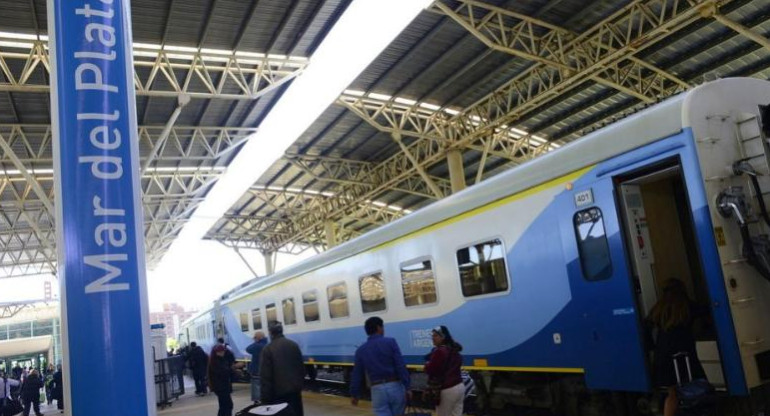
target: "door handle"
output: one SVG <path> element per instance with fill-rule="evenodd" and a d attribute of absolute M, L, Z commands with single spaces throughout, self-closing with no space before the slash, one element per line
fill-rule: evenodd
<path fill-rule="evenodd" d="M 753 296 L 749 296 L 747 297 L 739 298 L 732 301 L 731 300 L 731 304 L 736 305 L 743 304 L 755 301 L 755 299 Z"/>
<path fill-rule="evenodd" d="M 766 339 L 762 338 L 754 341 L 745 341 L 741 343 L 741 344 L 745 346 L 750 347 L 756 346 L 764 343 Z"/>

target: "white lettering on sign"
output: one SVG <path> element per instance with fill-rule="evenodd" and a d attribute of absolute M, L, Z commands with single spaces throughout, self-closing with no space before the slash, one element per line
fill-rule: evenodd
<path fill-rule="evenodd" d="M 99 195 L 94 195 L 92 199 L 92 214 L 95 220 L 92 236 L 96 247 L 105 247 L 104 254 L 84 255 L 83 260 L 84 264 L 99 270 L 102 275 L 85 286 L 85 294 L 131 290 L 129 283 L 120 281 L 123 271 L 123 263 L 128 261 L 128 255 L 118 251 L 128 243 L 126 211 L 123 207 L 114 205 L 110 200 Z M 105 62 L 117 60 L 116 50 L 110 49 L 116 45 L 116 28 L 110 24 L 116 12 L 108 6 L 103 9 L 94 8 L 88 3 L 81 8 L 75 9 L 75 15 L 83 21 L 83 44 L 86 50 L 75 52 L 73 57 L 79 61 L 74 72 L 75 89 L 80 95 L 79 99 L 86 101 L 92 98 L 84 95 L 103 92 L 118 93 L 119 89 L 105 80 Z M 90 125 L 82 127 L 89 133 L 87 142 L 92 146 L 91 151 L 78 157 L 78 163 L 90 165 L 89 171 L 95 180 L 111 181 L 124 179 L 123 156 L 119 151 L 125 145 L 122 132 L 116 127 L 121 118 L 120 110 L 113 110 L 100 113 L 76 113 L 76 119 L 81 123 Z M 113 0 L 97 0 L 103 6 L 112 4 Z"/>
<path fill-rule="evenodd" d="M 593 204 L 594 200 L 591 188 L 586 190 L 575 193 L 574 198 L 576 206 L 577 208 Z"/>
<path fill-rule="evenodd" d="M 129 283 L 110 283 L 122 274 L 122 270 L 118 267 L 114 266 L 109 262 L 123 261 L 127 261 L 129 257 L 125 254 L 106 254 L 102 255 L 85 256 L 84 259 L 85 264 L 105 270 L 106 274 L 100 278 L 86 285 L 85 290 L 85 294 L 90 294 L 103 292 L 120 291 L 130 290 Z"/>
<path fill-rule="evenodd" d="M 430 329 L 422 329 L 418 330 L 410 330 L 410 343 L 411 347 L 418 348 L 431 348 L 433 345 L 432 338 L 432 334 Z"/>

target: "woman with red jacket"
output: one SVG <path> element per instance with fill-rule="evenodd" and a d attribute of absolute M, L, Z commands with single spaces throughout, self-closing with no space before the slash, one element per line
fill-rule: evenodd
<path fill-rule="evenodd" d="M 440 383 L 441 388 L 438 403 L 436 407 L 437 416 L 462 416 L 465 390 L 461 375 L 462 356 L 459 354 L 463 347 L 453 339 L 447 327 L 442 325 L 432 329 L 432 336 L 434 347 L 424 368 L 425 373 L 429 375 L 430 384 Z"/>

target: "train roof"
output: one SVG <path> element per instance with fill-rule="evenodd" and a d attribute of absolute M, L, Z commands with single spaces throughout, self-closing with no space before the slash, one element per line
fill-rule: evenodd
<path fill-rule="evenodd" d="M 611 157 L 634 149 L 677 133 L 690 126 L 689 102 L 693 101 L 692 97 L 719 84 L 729 94 L 738 94 L 766 81 L 748 78 L 729 78 L 710 82 L 651 106 L 622 120 L 591 133 L 556 150 L 534 159 L 445 198 L 400 219 L 287 268 L 270 276 L 251 279 L 221 296 L 221 302 L 231 302 L 248 294 L 350 257 L 468 211 L 600 162 Z"/>

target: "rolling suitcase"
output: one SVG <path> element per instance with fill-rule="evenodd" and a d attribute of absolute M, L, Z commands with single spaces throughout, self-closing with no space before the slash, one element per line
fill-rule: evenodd
<path fill-rule="evenodd" d="M 294 416 L 294 413 L 287 403 L 280 403 L 282 404 L 262 405 L 252 405 L 245 408 L 235 414 L 235 416 L 248 416 L 252 415 L 261 416 Z"/>
<path fill-rule="evenodd" d="M 683 416 L 704 416 L 709 415 L 715 403 L 715 391 L 713 386 L 704 378 L 693 378 L 689 354 L 685 353 L 678 353 L 673 356 L 673 362 L 677 383 L 677 394 L 679 414 Z"/>

